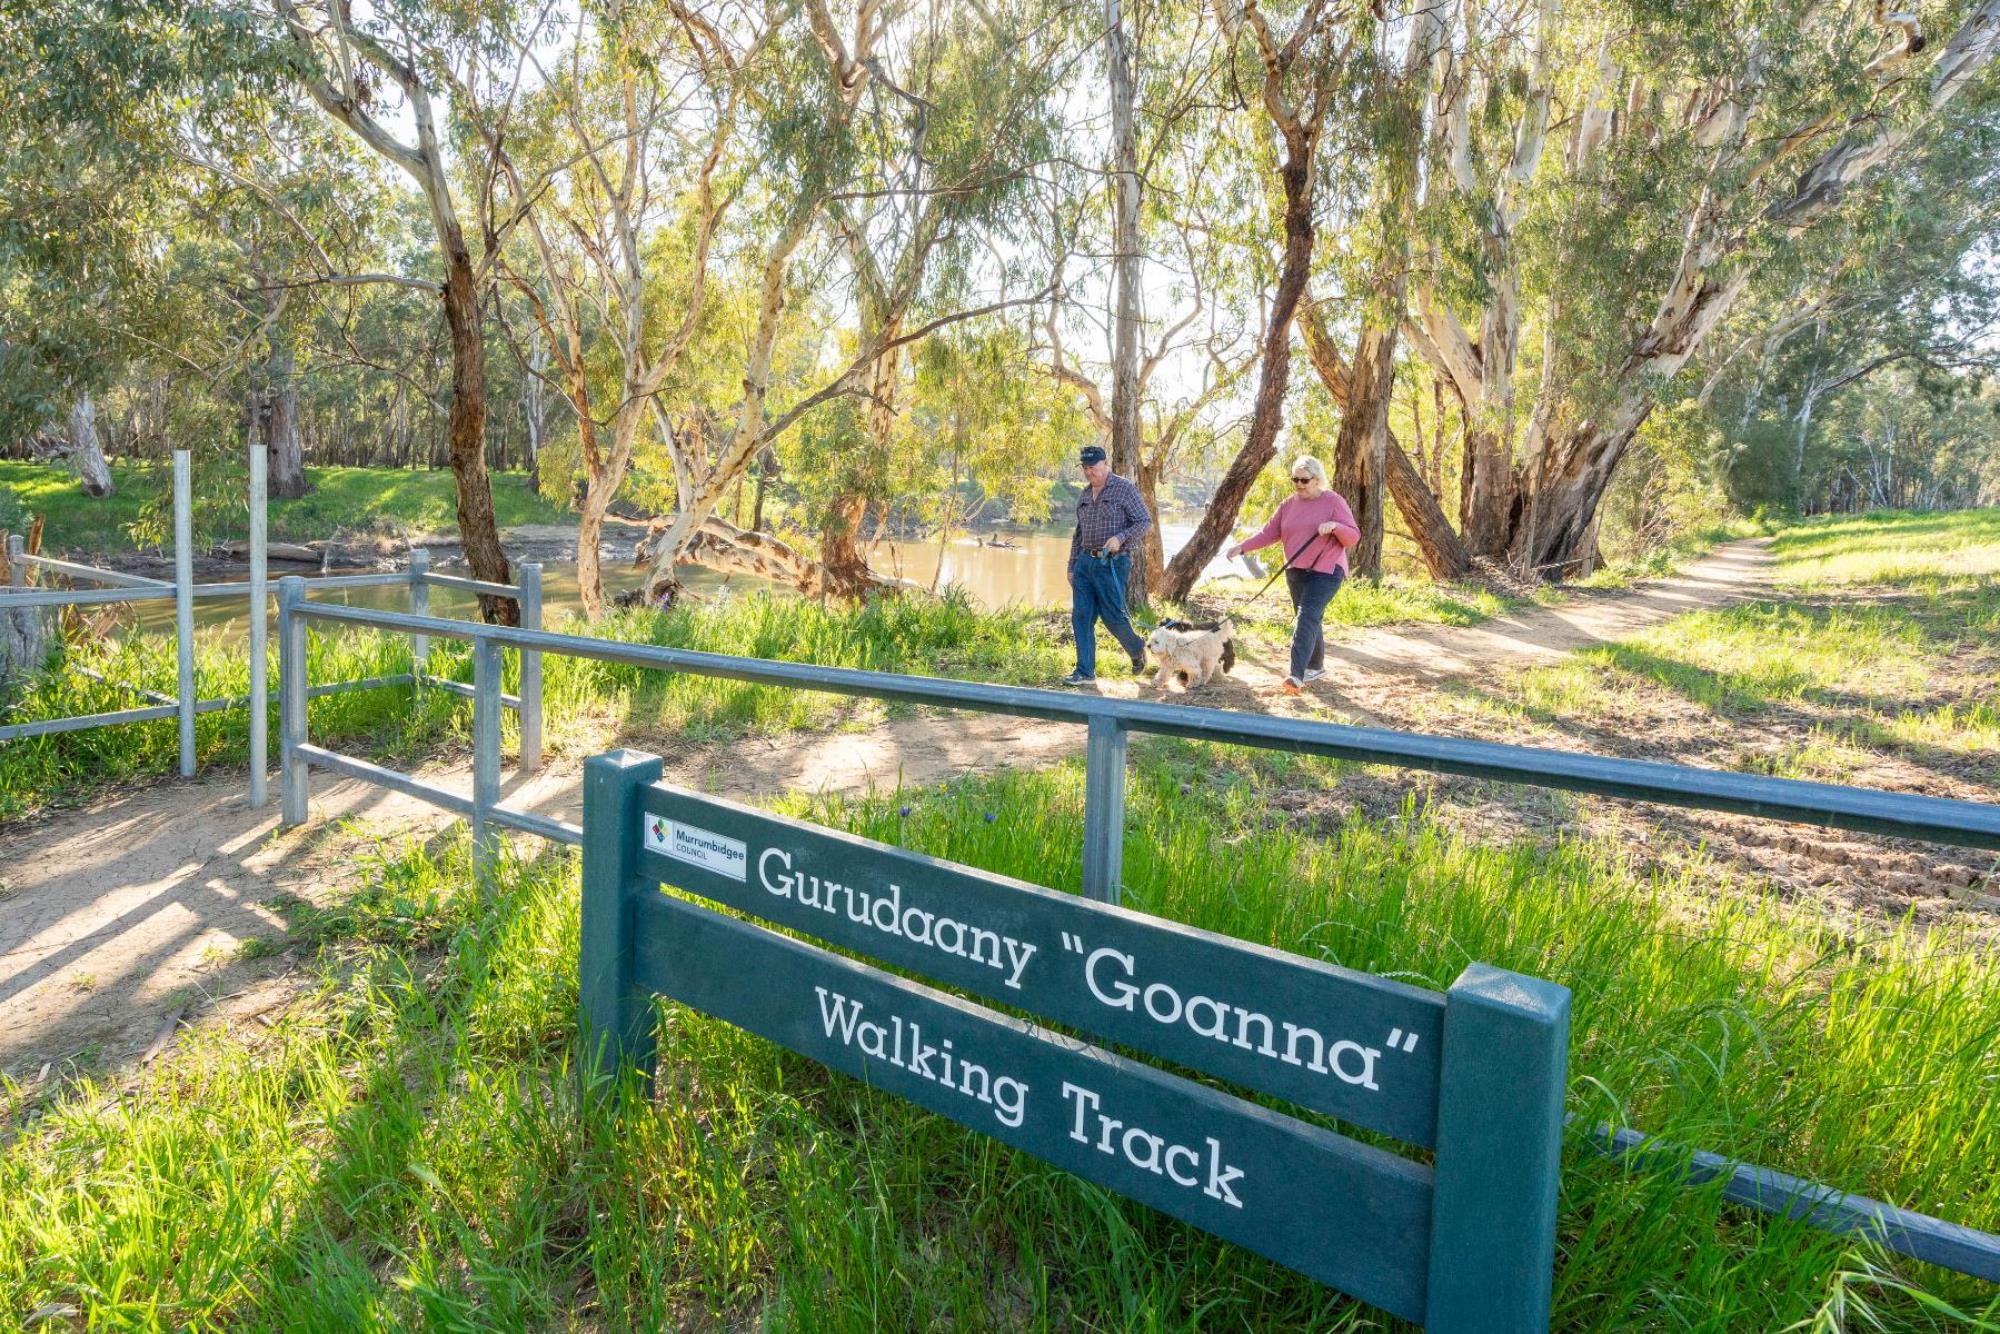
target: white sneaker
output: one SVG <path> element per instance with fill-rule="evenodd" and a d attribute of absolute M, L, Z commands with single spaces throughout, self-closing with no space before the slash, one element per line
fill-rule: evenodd
<path fill-rule="evenodd" d="M 1325 674 L 1324 669 L 1309 669 L 1305 671 L 1303 678 L 1305 683 L 1311 683 L 1323 678 Z"/>

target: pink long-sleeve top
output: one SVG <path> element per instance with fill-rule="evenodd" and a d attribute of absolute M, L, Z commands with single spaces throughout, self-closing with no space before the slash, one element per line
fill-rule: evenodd
<path fill-rule="evenodd" d="M 1347 549 L 1359 541 L 1360 533 L 1348 503 L 1337 493 L 1327 488 L 1314 497 L 1293 496 L 1283 500 L 1264 527 L 1241 543 L 1246 552 L 1281 542 L 1293 568 L 1326 573 L 1349 570 Z M 1322 538 L 1317 533 L 1319 526 L 1330 521 L 1338 525 L 1332 535 Z"/>

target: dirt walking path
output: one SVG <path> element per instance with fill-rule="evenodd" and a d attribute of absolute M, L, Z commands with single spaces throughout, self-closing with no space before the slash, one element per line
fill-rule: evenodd
<path fill-rule="evenodd" d="M 352 882 L 357 861 L 384 839 L 430 836 L 452 818 L 420 802 L 349 780 L 315 779 L 310 822 L 299 831 L 278 835 L 275 804 L 254 812 L 245 803 L 240 774 L 123 792 L 85 809 L 56 812 L 0 835 L 0 1072 L 33 1086 L 74 1060 L 79 1067 L 111 1067 L 159 1050 L 181 1024 L 196 1019 L 246 1022 L 280 1007 L 295 994 L 298 961 L 282 950 L 287 927 L 273 901 L 326 898 Z M 1629 634 L 1683 612 L 1765 593 L 1769 556 L 1761 542 L 1741 542 L 1720 548 L 1676 575 L 1621 592 L 1577 593 L 1558 606 L 1530 608 L 1474 627 L 1398 627 L 1351 632 L 1328 646 L 1328 677 L 1301 699 L 1281 695 L 1282 646 L 1247 651 L 1230 679 L 1178 698 L 1194 704 L 1363 722 L 1377 721 L 1371 709 L 1412 683 L 1474 678 L 1497 668 L 1554 660 L 1570 650 Z M 1081 752 L 1084 735 L 1075 725 L 970 713 L 923 713 L 877 720 L 863 729 L 787 734 L 683 749 L 666 757 L 671 780 L 738 798 L 791 790 L 843 792 L 931 785 L 957 775 L 1009 766 L 1039 767 Z M 508 804 L 572 820 L 580 819 L 579 766 L 573 757 L 508 783 Z M 1105 679 L 1107 695 L 1160 697 L 1149 677 Z M 461 763 L 428 770 L 427 777 L 469 791 L 469 772 Z"/>

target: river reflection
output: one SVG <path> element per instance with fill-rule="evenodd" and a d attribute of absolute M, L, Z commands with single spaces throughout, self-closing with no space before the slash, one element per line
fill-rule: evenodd
<path fill-rule="evenodd" d="M 947 546 L 936 542 L 882 542 L 871 552 L 871 566 L 880 573 L 910 580 L 927 588 L 956 583 L 981 607 L 1067 605 L 1069 593 L 1066 576 L 1069 532 L 1045 530 L 956 538 Z M 543 563 L 544 606 L 550 618 L 581 608 L 574 562 Z M 776 587 L 747 575 L 726 577 L 702 567 L 683 567 L 683 581 L 699 596 L 713 598 L 735 591 Z M 388 586 L 325 592 L 321 598 L 350 605 L 407 610 L 407 588 Z M 246 613 L 241 599 L 196 602 L 196 624 L 202 628 L 241 627 Z M 607 597 L 643 586 L 646 570 L 625 560 L 606 559 L 602 570 Z M 465 617 L 475 613 L 477 598 L 450 589 L 432 588 L 431 611 L 438 616 Z M 153 631 L 172 627 L 172 602 L 137 603 L 141 628 Z M 1194 524 L 1167 523 L 1161 532 L 1169 560 L 1192 535 Z M 1218 559 L 1209 564 L 1204 577 L 1244 572 L 1244 568 Z M 439 563 L 440 572 L 463 573 L 462 569 Z M 288 571 L 274 564 L 272 582 Z"/>

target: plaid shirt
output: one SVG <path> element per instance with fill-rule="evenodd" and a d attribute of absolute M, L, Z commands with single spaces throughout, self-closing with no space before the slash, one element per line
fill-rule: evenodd
<path fill-rule="evenodd" d="M 1108 476 L 1102 491 L 1094 497 L 1087 484 L 1077 502 L 1077 524 L 1072 537 L 1069 564 L 1072 568 L 1082 553 L 1100 551 L 1113 536 L 1121 539 L 1121 550 L 1129 551 L 1136 540 L 1154 525 L 1136 484 L 1114 473 Z"/>

